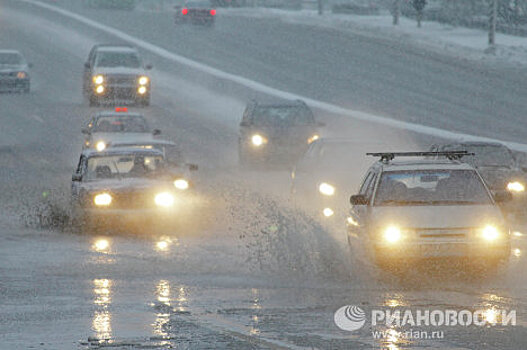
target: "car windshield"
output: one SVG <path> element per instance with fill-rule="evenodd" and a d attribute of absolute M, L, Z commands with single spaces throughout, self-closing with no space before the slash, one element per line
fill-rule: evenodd
<path fill-rule="evenodd" d="M 137 68 L 141 68 L 141 62 L 137 54 L 133 52 L 100 52 L 97 56 L 95 65 L 98 67 L 118 67 Z"/>
<path fill-rule="evenodd" d="M 468 156 L 467 161 L 476 166 L 483 167 L 487 166 L 492 167 L 510 167 L 514 165 L 514 160 L 510 151 L 506 147 L 500 146 L 470 146 L 465 148 L 470 153 L 475 153 L 475 156 Z"/>
<path fill-rule="evenodd" d="M 16 53 L 0 53 L 0 65 L 17 65 L 22 64 L 23 60 L 20 54 Z"/>
<path fill-rule="evenodd" d="M 165 163 L 162 155 L 147 155 L 135 153 L 111 156 L 94 156 L 89 158 L 87 163 L 86 180 L 94 180 L 118 178 L 142 178 L 151 177 L 161 172 L 164 168 Z"/>
<path fill-rule="evenodd" d="M 114 144 L 113 147 L 128 147 L 150 149 L 156 149 L 162 152 L 164 156 L 167 163 L 176 164 L 180 164 L 184 162 L 184 158 L 180 149 L 176 145 L 159 143 L 151 144 L 140 143 L 136 144 L 130 143 L 124 144 Z"/>
<path fill-rule="evenodd" d="M 314 124 L 314 119 L 313 114 L 308 110 L 306 108 L 294 106 L 260 106 L 255 108 L 253 115 L 253 124 L 257 126 L 280 126 L 303 125 Z"/>
<path fill-rule="evenodd" d="M 96 123 L 93 128 L 93 132 L 115 133 L 120 132 L 126 132 L 145 133 L 149 132 L 149 128 L 144 117 L 140 116 L 108 116 L 106 117 L 99 117 Z"/>
<path fill-rule="evenodd" d="M 383 173 L 375 196 L 374 206 L 387 206 L 392 205 L 396 206 L 407 205 L 446 205 L 491 204 L 490 196 L 483 183 L 475 171 L 471 170 L 418 170 L 414 171 L 391 171 Z"/>

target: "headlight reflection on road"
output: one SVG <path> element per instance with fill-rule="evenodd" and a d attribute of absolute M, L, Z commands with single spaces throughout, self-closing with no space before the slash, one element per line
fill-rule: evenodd
<path fill-rule="evenodd" d="M 252 335 L 258 335 L 260 334 L 259 323 L 259 313 L 262 307 L 261 307 L 259 295 L 259 290 L 255 288 L 252 288 L 251 291 L 252 299 L 252 303 L 251 308 L 253 311 L 251 318 L 250 331 L 248 332 Z"/>
<path fill-rule="evenodd" d="M 157 242 L 156 240 L 155 245 L 154 249 L 158 252 L 167 252 L 170 250 L 171 246 L 175 244 L 177 245 L 178 244 L 177 239 L 173 239 L 169 237 L 161 237 Z"/>
<path fill-rule="evenodd" d="M 99 252 L 107 253 L 109 252 L 110 244 L 109 240 L 104 238 L 100 238 L 102 239 L 97 239 L 94 243 L 92 247 L 92 250 Z"/>
<path fill-rule="evenodd" d="M 522 251 L 518 248 L 514 249 L 513 250 L 513 255 L 518 258 L 521 257 L 522 253 Z"/>
<path fill-rule="evenodd" d="M 108 309 L 108 307 L 111 303 L 111 293 L 112 281 L 108 279 L 94 279 L 93 282 L 94 303 L 98 309 L 94 313 L 92 324 L 92 329 L 94 332 L 97 339 L 104 340 L 111 339 L 112 334 L 111 319 L 111 314 Z"/>
<path fill-rule="evenodd" d="M 155 334 L 164 338 L 169 338 L 169 334 L 167 330 L 167 325 L 170 320 L 170 314 L 161 308 L 160 308 L 158 313 L 156 313 L 156 319 L 152 325 L 154 334 Z M 170 285 L 169 281 L 165 280 L 160 280 L 156 286 L 156 297 L 158 302 L 163 305 L 170 306 Z M 162 346 L 170 344 L 158 344 Z"/>
<path fill-rule="evenodd" d="M 171 193 L 167 192 L 163 192 L 158 194 L 155 196 L 155 203 L 157 206 L 164 207 L 170 207 L 174 205 L 174 197 Z"/>

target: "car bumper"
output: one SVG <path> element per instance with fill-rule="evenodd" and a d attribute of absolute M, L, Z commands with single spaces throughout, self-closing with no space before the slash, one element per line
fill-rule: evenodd
<path fill-rule="evenodd" d="M 3 92 L 13 91 L 24 90 L 29 86 L 30 80 L 28 79 L 21 79 L 16 78 L 12 79 L 0 79 L 0 91 Z"/>
<path fill-rule="evenodd" d="M 465 258 L 489 260 L 499 260 L 507 258 L 510 253 L 510 241 L 498 242 L 494 244 L 484 244 L 479 242 L 469 241 L 463 241 L 461 242 L 416 242 L 390 245 L 386 244 L 378 244 L 374 246 L 376 261 L 415 260 L 419 260 L 437 258 L 443 259 L 454 258 Z"/>
<path fill-rule="evenodd" d="M 93 89 L 93 96 L 100 100 L 106 100 L 129 101 L 134 101 L 149 98 L 150 94 L 150 88 L 148 85 L 146 88 L 146 92 L 142 94 L 138 92 L 139 86 L 134 85 L 132 86 L 124 86 L 120 85 L 116 86 L 108 85 L 110 86 L 104 86 L 104 92 L 100 93 L 96 93 L 95 86 Z"/>

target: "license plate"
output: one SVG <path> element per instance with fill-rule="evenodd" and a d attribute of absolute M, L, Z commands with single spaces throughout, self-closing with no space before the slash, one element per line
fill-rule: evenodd
<path fill-rule="evenodd" d="M 440 257 L 457 256 L 461 256 L 465 255 L 465 250 L 462 245 L 444 244 L 433 244 L 429 245 L 425 245 L 421 246 L 421 255 L 424 257 Z"/>

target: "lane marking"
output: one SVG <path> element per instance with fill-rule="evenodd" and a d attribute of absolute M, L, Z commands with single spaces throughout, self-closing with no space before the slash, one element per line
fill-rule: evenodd
<path fill-rule="evenodd" d="M 249 79 L 226 72 L 179 55 L 119 30 L 58 7 L 35 0 L 18 0 L 51 11 L 82 23 L 90 27 L 100 30 L 137 46 L 161 57 L 192 68 L 218 78 L 228 80 L 258 92 L 277 97 L 288 99 L 302 99 L 312 107 L 332 113 L 348 116 L 357 120 L 385 125 L 389 127 L 447 139 L 461 139 L 469 141 L 500 142 L 517 151 L 527 152 L 527 144 L 500 140 L 488 137 L 478 136 L 402 121 L 342 107 L 285 91 L 277 89 Z"/>

